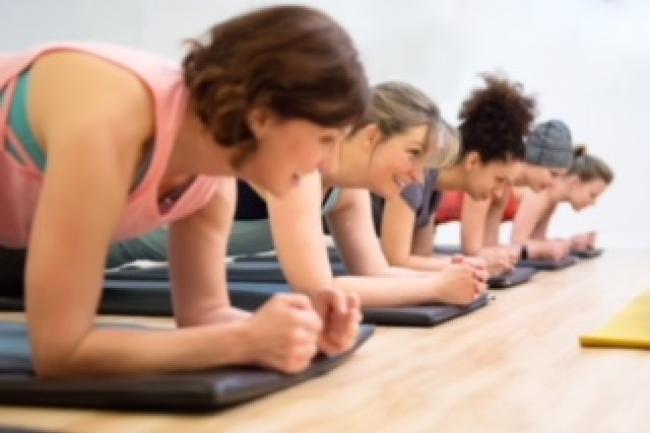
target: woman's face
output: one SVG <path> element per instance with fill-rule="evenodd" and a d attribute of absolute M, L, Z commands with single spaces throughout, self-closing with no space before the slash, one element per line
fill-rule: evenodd
<path fill-rule="evenodd" d="M 548 188 L 553 188 L 558 183 L 558 179 L 565 173 L 567 169 L 557 168 L 550 168 L 532 164 L 522 163 L 522 171 L 525 173 L 526 185 L 534 191 L 537 192 L 544 190 Z"/>
<path fill-rule="evenodd" d="M 426 147 L 429 130 L 427 125 L 413 126 L 402 133 L 385 138 L 381 137 L 376 127 L 371 126 L 374 130 L 374 138 L 369 138 L 369 149 L 371 153 L 368 176 L 368 188 L 376 194 L 388 199 L 398 196 L 404 187 L 412 183 L 423 182 L 424 171 L 431 152 Z M 373 131 L 366 128 L 359 133 L 367 133 L 372 137 Z"/>
<path fill-rule="evenodd" d="M 595 205 L 597 199 L 604 191 L 608 187 L 605 181 L 601 179 L 596 179 L 586 182 L 582 181 L 576 176 L 571 176 L 567 178 L 567 182 L 569 182 L 568 195 L 568 201 L 576 212 L 587 207 Z"/>
<path fill-rule="evenodd" d="M 476 152 L 469 152 L 463 159 L 461 163 L 464 167 L 466 191 L 474 200 L 497 199 L 501 198 L 506 187 L 512 184 L 516 176 L 518 176 L 522 167 L 522 163 L 518 161 L 494 161 L 484 164 L 481 160 L 480 155 Z"/>
<path fill-rule="evenodd" d="M 350 131 L 352 127 L 338 128 L 321 126 L 306 120 L 298 119 L 285 120 L 267 111 L 253 112 L 248 121 L 258 141 L 258 149 L 244 161 L 240 169 L 240 177 L 264 190 L 276 196 L 282 196 L 299 183 L 301 177 L 318 169 L 326 168 L 331 163 L 334 156 L 338 151 L 338 147 Z"/>

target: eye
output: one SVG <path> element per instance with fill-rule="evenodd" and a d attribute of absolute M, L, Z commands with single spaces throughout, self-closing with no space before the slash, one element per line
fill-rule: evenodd
<path fill-rule="evenodd" d="M 335 144 L 337 140 L 335 136 L 331 135 L 324 135 L 319 138 L 320 143 L 327 146 Z"/>
<path fill-rule="evenodd" d="M 417 159 L 421 158 L 423 154 L 422 149 L 418 148 L 410 148 L 406 150 L 408 151 L 407 152 L 411 158 L 412 159 Z"/>

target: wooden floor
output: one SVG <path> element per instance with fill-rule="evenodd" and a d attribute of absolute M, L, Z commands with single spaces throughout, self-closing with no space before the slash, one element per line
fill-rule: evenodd
<path fill-rule="evenodd" d="M 438 432 L 518 432 L 650 432 L 650 352 L 612 349 L 582 349 L 578 343 L 578 336 L 603 324 L 650 285 L 650 251 L 607 251 L 601 258 L 582 262 L 569 269 L 552 273 L 539 273 L 526 285 L 495 293 L 496 299 L 487 307 L 469 316 L 429 329 L 399 328 L 379 328 L 375 336 L 346 364 L 326 376 L 242 406 L 208 415 L 184 416 L 0 407 L 0 424 L 57 429 L 68 432 L 125 433 L 227 432 L 232 433 L 298 432 L 303 433 L 332 432 Z M 0 319 L 21 319 L 18 315 L 4 314 Z"/>

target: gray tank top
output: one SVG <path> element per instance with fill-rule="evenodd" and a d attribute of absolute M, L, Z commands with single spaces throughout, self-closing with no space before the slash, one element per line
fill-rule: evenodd
<path fill-rule="evenodd" d="M 402 190 L 401 197 L 416 214 L 415 226 L 415 230 L 419 229 L 429 224 L 431 218 L 438 208 L 442 198 L 442 192 L 436 189 L 439 171 L 435 169 L 429 169 L 425 176 L 424 183 L 414 183 L 409 185 Z M 377 234 L 380 234 L 385 200 L 374 194 L 372 196 L 372 208 L 373 220 Z"/>

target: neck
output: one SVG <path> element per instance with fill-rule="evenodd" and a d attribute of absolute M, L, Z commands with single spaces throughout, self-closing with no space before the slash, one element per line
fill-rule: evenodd
<path fill-rule="evenodd" d="M 568 179 L 559 185 L 558 185 L 554 191 L 552 192 L 551 197 L 557 202 L 568 201 L 571 185 L 569 185 Z"/>
<path fill-rule="evenodd" d="M 440 170 L 437 182 L 437 189 L 442 190 L 464 190 L 466 186 L 466 177 L 464 168 L 462 164 L 457 164 L 451 167 Z"/>
<path fill-rule="evenodd" d="M 517 187 L 522 186 L 528 186 L 529 184 L 529 180 L 525 170 L 521 170 L 519 174 L 513 179 L 513 186 Z"/>
<path fill-rule="evenodd" d="M 199 175 L 216 176 L 235 176 L 238 171 L 232 167 L 230 162 L 236 149 L 223 147 L 214 142 L 210 133 L 206 130 L 196 114 L 192 104 L 188 104 L 185 115 L 179 129 L 170 158 L 168 167 L 165 175 L 168 180 L 181 180 Z"/>
<path fill-rule="evenodd" d="M 353 137 L 341 144 L 338 163 L 334 169 L 323 174 L 323 181 L 324 185 L 331 186 L 357 188 L 366 187 L 370 184 L 369 179 L 369 168 L 372 155 L 367 146 L 364 146 L 361 141 L 364 137 L 357 137 Z"/>

